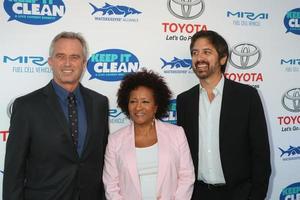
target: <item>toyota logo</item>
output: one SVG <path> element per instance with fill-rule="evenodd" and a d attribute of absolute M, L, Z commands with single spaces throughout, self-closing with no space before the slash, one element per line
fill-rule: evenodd
<path fill-rule="evenodd" d="M 176 17 L 180 19 L 187 20 L 191 20 L 197 18 L 203 13 L 205 6 L 204 1 L 202 0 L 168 0 L 167 5 L 169 12 Z"/>
<path fill-rule="evenodd" d="M 231 51 L 229 63 L 230 61 L 231 65 L 239 69 L 248 69 L 252 68 L 258 64 L 261 58 L 261 52 L 259 48 L 255 45 L 250 43 L 244 43 L 240 44 L 234 45 Z"/>
<path fill-rule="evenodd" d="M 300 112 L 300 88 L 293 88 L 295 89 L 291 89 L 284 93 L 283 97 L 282 98 L 282 104 L 285 109 L 291 112 Z"/>
<path fill-rule="evenodd" d="M 13 104 L 15 100 L 15 98 L 13 99 L 8 103 L 7 108 L 7 114 L 10 119 L 12 112 Z"/>

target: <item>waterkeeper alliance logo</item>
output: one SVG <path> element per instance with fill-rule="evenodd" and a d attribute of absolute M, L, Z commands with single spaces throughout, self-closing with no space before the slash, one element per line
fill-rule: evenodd
<path fill-rule="evenodd" d="M 14 56 L 10 55 L 4 55 L 2 59 L 3 64 L 11 68 L 12 72 L 17 73 L 52 73 L 52 69 L 48 66 L 47 62 L 47 58 L 44 57 L 39 55 L 18 55 Z"/>
<path fill-rule="evenodd" d="M 284 24 L 286 28 L 286 33 L 290 32 L 295 34 L 300 35 L 300 8 L 295 8 L 295 9 L 288 11 L 284 18 Z"/>
<path fill-rule="evenodd" d="M 300 58 L 282 58 L 280 61 L 280 65 L 284 67 L 285 67 L 285 71 L 288 72 L 300 72 Z"/>
<path fill-rule="evenodd" d="M 300 159 L 300 146 L 295 146 L 295 147 L 290 145 L 289 147 L 284 149 L 285 148 L 278 147 L 278 149 L 279 149 L 281 153 L 280 157 L 281 157 L 283 161 L 287 161 Z"/>
<path fill-rule="evenodd" d="M 300 200 L 300 182 L 295 182 L 297 183 L 294 183 L 290 185 L 283 189 L 280 195 L 280 199 L 278 200 Z"/>
<path fill-rule="evenodd" d="M 138 71 L 139 67 L 139 61 L 137 57 L 133 54 L 132 53 L 125 50 L 119 49 L 107 49 L 98 52 L 92 55 L 89 59 L 87 65 L 87 69 L 91 76 L 90 79 L 94 79 L 95 78 L 99 80 L 108 81 L 118 81 L 122 80 L 125 75 L 129 73 Z"/>
<path fill-rule="evenodd" d="M 162 62 L 162 64 L 161 69 L 162 69 L 164 73 L 173 74 L 182 74 L 193 73 L 192 68 L 192 60 L 190 59 L 174 57 L 172 60 L 168 60 L 164 58 L 160 58 L 160 59 Z"/>
<path fill-rule="evenodd" d="M 49 24 L 54 22 L 60 19 L 65 13 L 65 6 L 62 0 L 4 0 L 4 8 L 6 12 L 10 17 L 8 21 L 16 20 L 22 23 L 34 25 L 40 25 Z"/>
<path fill-rule="evenodd" d="M 269 14 L 267 13 L 261 12 L 250 12 L 238 11 L 234 11 L 230 10 L 232 11 L 227 11 L 226 15 L 228 19 L 229 18 L 233 19 L 233 24 L 237 26 L 261 26 L 261 21 L 264 20 L 268 20 L 269 18 Z"/>
<path fill-rule="evenodd" d="M 244 71 L 241 73 L 224 73 L 225 77 L 232 80 L 239 82 L 243 82 L 257 88 L 259 88 L 258 82 L 263 82 L 263 77 L 262 73 L 258 72 L 248 72 L 246 71 L 257 66 L 261 59 L 261 54 L 262 56 L 261 50 L 255 45 L 251 43 L 240 43 L 233 46 L 230 53 L 229 62 L 232 66 L 238 69 Z M 251 82 L 255 84 L 250 84 Z"/>
<path fill-rule="evenodd" d="M 176 99 L 174 99 L 170 100 L 170 101 L 168 109 L 168 112 L 166 116 L 162 118 L 162 121 L 167 122 L 172 124 L 176 124 L 177 122 L 177 117 L 176 119 L 177 114 L 176 107 Z"/>
<path fill-rule="evenodd" d="M 282 97 L 281 101 L 283 108 L 292 113 L 296 113 L 299 115 L 281 116 L 279 116 L 277 117 L 279 125 L 282 126 L 281 129 L 281 131 L 286 133 L 289 132 L 300 132 L 300 116 L 298 113 L 300 113 L 300 88 L 294 88 L 285 92 Z"/>
<path fill-rule="evenodd" d="M 93 10 L 92 11 L 91 15 L 93 15 L 95 20 L 103 21 L 122 22 L 138 22 L 138 18 L 136 16 L 143 13 L 135 8 L 134 8 L 123 5 L 113 5 L 106 2 L 105 1 L 105 5 L 101 7 L 102 6 L 96 6 L 95 4 L 89 3 Z"/>

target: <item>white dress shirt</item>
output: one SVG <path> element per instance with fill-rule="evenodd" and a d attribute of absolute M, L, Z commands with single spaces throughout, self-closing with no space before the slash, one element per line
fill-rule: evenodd
<path fill-rule="evenodd" d="M 213 90 L 214 98 L 210 103 L 207 92 L 200 84 L 199 101 L 199 147 L 198 180 L 201 180 L 206 183 L 210 184 L 214 184 L 225 183 L 225 180 L 221 164 L 220 154 L 219 147 L 219 126 L 221 106 L 222 100 L 222 96 L 224 84 L 224 79 L 223 75 L 221 79 Z"/>

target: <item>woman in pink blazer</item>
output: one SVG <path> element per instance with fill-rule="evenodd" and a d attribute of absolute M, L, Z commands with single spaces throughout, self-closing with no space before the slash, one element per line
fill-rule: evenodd
<path fill-rule="evenodd" d="M 193 190 L 193 186 L 195 178 L 193 165 L 190 152 L 184 131 L 181 127 L 160 121 L 159 118 L 163 117 L 167 113 L 169 101 L 171 97 L 171 93 L 167 85 L 162 77 L 152 71 L 148 71 L 144 69 L 140 72 L 132 73 L 126 76 L 122 82 L 118 94 L 118 105 L 127 116 L 131 119 L 132 123 L 116 132 L 109 135 L 108 144 L 106 148 L 103 176 L 106 198 L 109 200 L 159 200 L 190 200 Z"/>

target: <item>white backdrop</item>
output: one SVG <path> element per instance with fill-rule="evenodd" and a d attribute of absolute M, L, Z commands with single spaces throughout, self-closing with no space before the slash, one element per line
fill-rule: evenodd
<path fill-rule="evenodd" d="M 109 97 L 110 103 L 110 127 L 112 132 L 125 125 L 129 122 L 116 105 L 116 93 L 121 79 L 125 73 L 138 70 L 142 67 L 150 68 L 158 72 L 165 77 L 174 94 L 174 100 L 177 94 L 190 88 L 198 82 L 190 68 L 189 37 L 198 30 L 212 29 L 216 31 L 225 37 L 232 51 L 230 62 L 227 67 L 226 76 L 236 81 L 251 85 L 258 89 L 263 101 L 268 124 L 272 158 L 272 175 L 269 188 L 268 200 L 300 200 L 300 194 L 300 84 L 299 80 L 300 68 L 299 46 L 300 42 L 300 6 L 298 1 L 288 0 L 284 1 L 272 0 L 235 1 L 199 0 L 176 0 L 145 1 L 85 0 L 2 0 L 0 7 L 0 158 L 0 184 L 2 188 L 3 165 L 6 140 L 8 136 L 10 109 L 11 104 L 15 98 L 42 87 L 50 81 L 52 75 L 47 63 L 48 49 L 50 42 L 55 35 L 62 31 L 70 31 L 81 32 L 89 42 L 90 58 L 86 73 L 81 81 L 84 85 Z M 176 121 L 175 99 L 170 105 L 170 116 L 166 120 L 172 123 Z"/>

